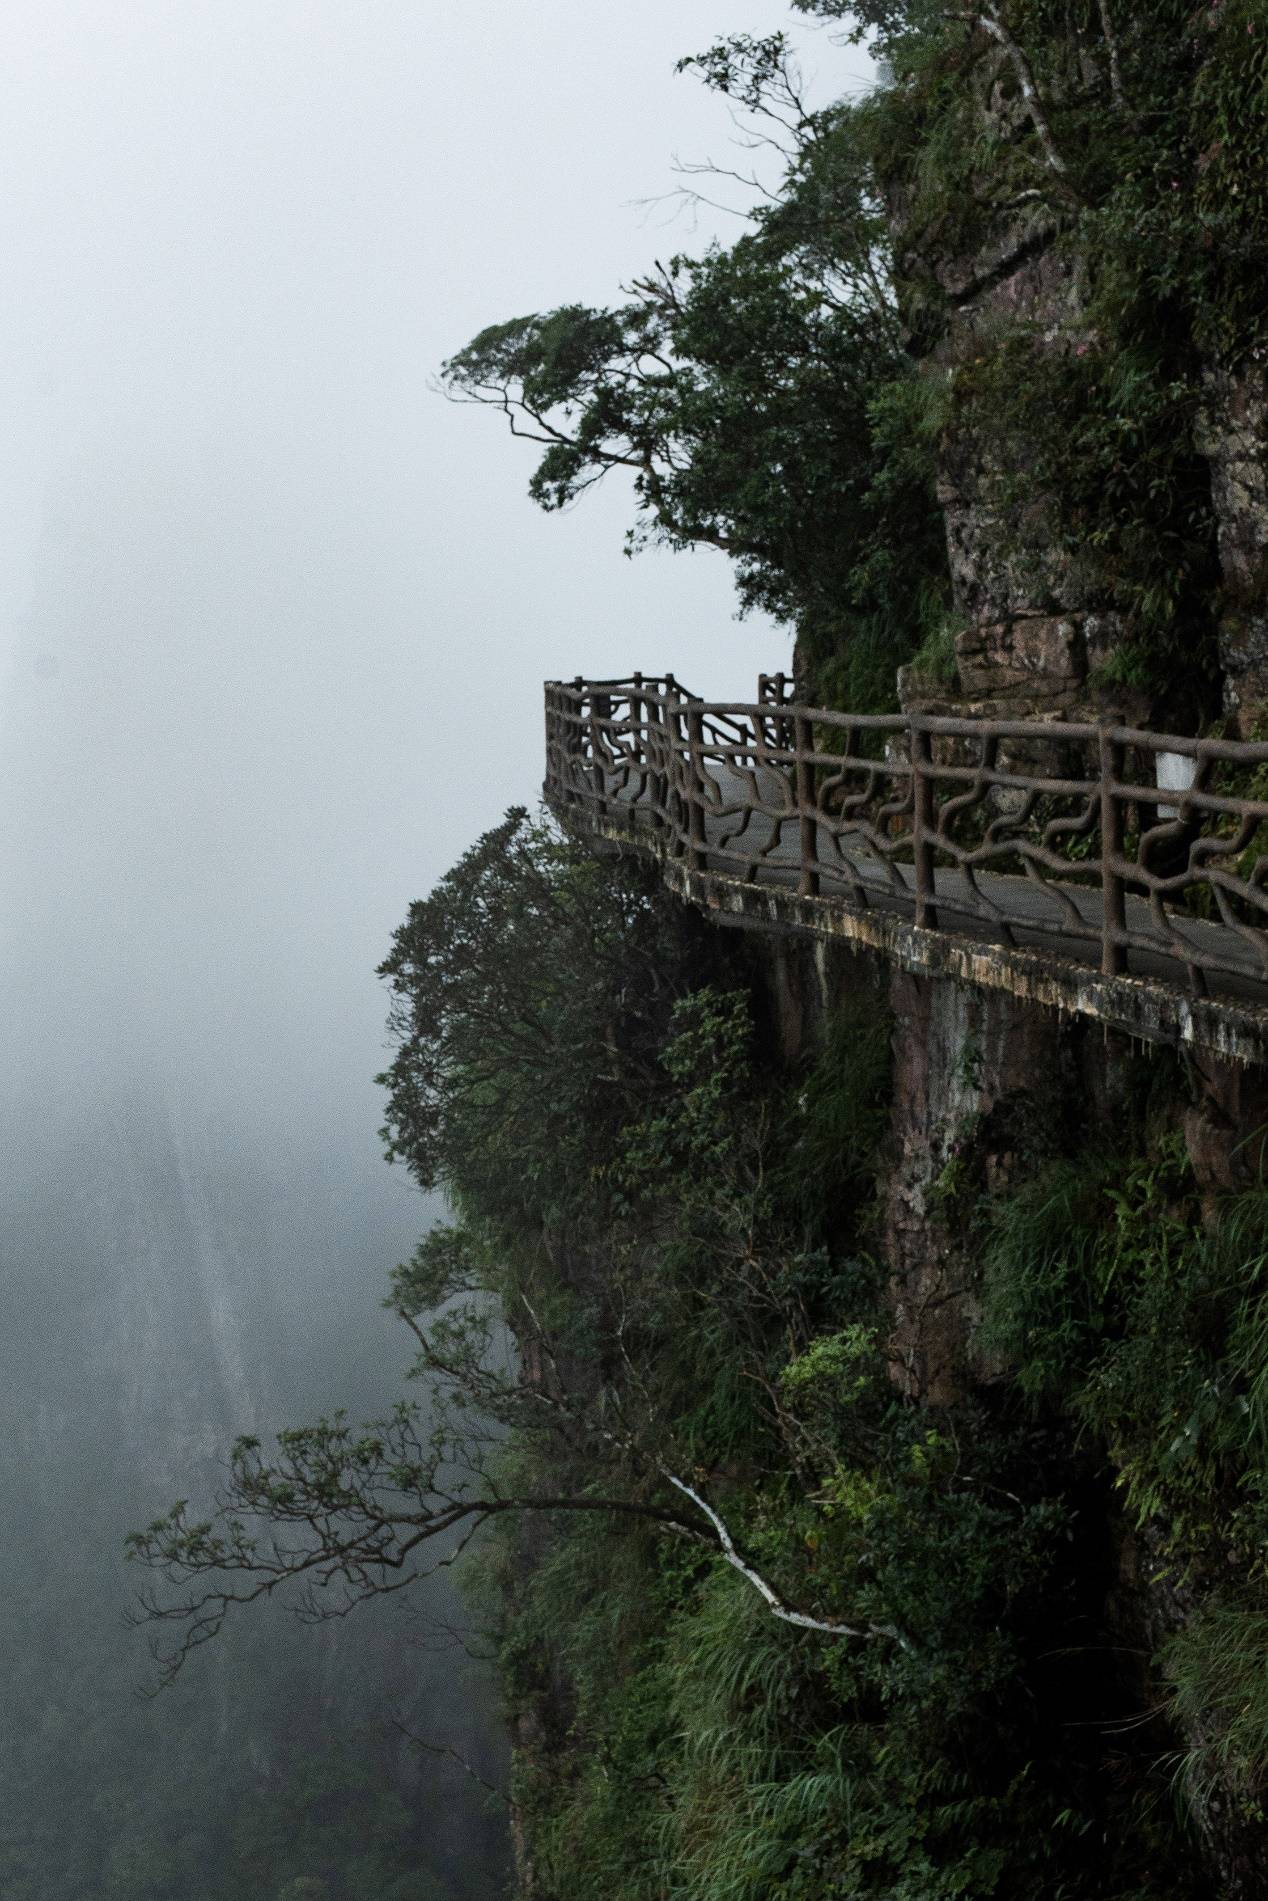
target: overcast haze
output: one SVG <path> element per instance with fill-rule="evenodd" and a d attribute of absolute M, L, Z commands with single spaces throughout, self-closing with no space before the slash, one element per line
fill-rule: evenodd
<path fill-rule="evenodd" d="M 379 1155 L 385 999 L 373 973 L 406 909 L 509 804 L 536 800 L 541 774 L 543 677 L 671 668 L 709 692 L 747 697 L 759 669 L 787 659 L 787 637 L 757 620 L 737 625 L 727 564 L 717 555 L 623 557 L 630 497 L 614 485 L 565 518 L 542 516 L 523 493 L 533 460 L 489 415 L 448 405 L 432 386 L 439 364 L 487 323 L 573 299 L 604 304 L 656 256 L 704 244 L 711 228 L 636 203 L 673 189 L 672 156 L 729 155 L 727 111 L 673 62 L 727 32 L 770 32 L 785 14 L 767 0 L 440 4 L 430 0 L 23 0 L 7 9 L 0 81 L 0 396 L 5 432 L 0 464 L 0 1272 L 0 1500 L 13 1535 L 0 1546 L 7 1724 L 0 1726 L 0 1862 L 43 1871 L 40 1897 L 80 1901 L 116 1851 L 182 1836 L 172 1799 L 205 1757 L 207 1695 L 219 1683 L 237 1753 L 219 1775 L 231 1804 L 269 1758 L 271 1723 L 314 1708 L 335 1728 L 384 1714 L 394 1688 L 441 1709 L 483 1749 L 496 1748 L 479 1686 L 434 1662 L 407 1671 L 372 1623 L 259 1682 L 249 1645 L 201 1662 L 186 1697 L 142 1727 L 126 1696 L 143 1663 L 119 1630 L 121 1536 L 180 1491 L 199 1493 L 228 1437 L 345 1403 L 360 1417 L 395 1391 L 406 1354 L 379 1302 L 387 1274 L 434 1212 Z M 802 23 L 796 31 L 829 94 L 847 85 L 848 57 Z M 467 1792 L 448 1803 L 444 1852 L 461 1854 L 482 1827 Z M 150 1821 L 117 1820 L 130 1787 Z"/>
<path fill-rule="evenodd" d="M 4 923 L 21 1036 L 52 1018 L 83 1063 L 121 1042 L 241 1107 L 362 1118 L 372 1147 L 382 1002 L 369 974 L 406 907 L 509 802 L 534 798 L 541 774 L 540 680 L 547 674 L 671 667 L 709 691 L 748 692 L 757 669 L 786 659 L 787 639 L 756 622 L 736 624 L 726 563 L 716 555 L 622 557 L 628 500 L 615 486 L 566 519 L 542 517 L 523 496 L 530 460 L 489 416 L 449 406 L 430 386 L 439 362 L 487 322 L 575 297 L 600 303 L 652 257 L 705 235 L 634 202 L 672 187 L 671 157 L 726 153 L 726 110 L 672 64 L 726 30 L 770 31 L 784 10 L 752 0 L 622 6 L 257 1 L 40 5 L 8 10 L 0 96 L 0 236 L 9 290 L 0 319 L 6 435 L 3 487 L 3 791 L 10 853 Z M 809 58 L 839 89 L 847 55 L 802 31 Z"/>

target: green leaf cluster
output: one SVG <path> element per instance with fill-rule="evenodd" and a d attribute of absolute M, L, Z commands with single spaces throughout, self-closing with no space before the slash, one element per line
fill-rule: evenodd
<path fill-rule="evenodd" d="M 804 108 L 782 36 L 759 40 L 736 36 L 682 63 L 764 125 L 772 121 L 787 132 L 782 185 L 752 211 L 739 241 L 695 257 L 678 253 L 629 286 L 630 301 L 606 311 L 571 305 L 490 327 L 444 364 L 444 384 L 454 397 L 497 409 L 542 450 L 529 493 L 548 510 L 566 507 L 611 470 L 627 471 L 638 514 L 627 545 L 716 546 L 733 560 L 742 609 L 760 607 L 795 627 L 805 667 L 826 669 L 818 693 L 847 692 L 855 705 L 884 708 L 893 704 L 895 670 L 947 605 L 946 558 L 933 484 L 934 434 L 900 424 L 922 401 L 896 308 L 888 250 L 888 223 L 861 109 L 842 103 L 816 113 Z"/>
<path fill-rule="evenodd" d="M 1016 1383 L 1040 1417 L 1067 1416 L 1117 1488 L 1154 1574 L 1198 1609 L 1166 1647 L 1163 1663 L 1174 1687 L 1176 1712 L 1207 1739 L 1187 1766 L 1200 1782 L 1218 1766 L 1253 1806 L 1268 1777 L 1268 1469 L 1268 1191 L 1261 1186 L 1225 1198 L 1216 1210 L 1200 1201 L 1182 1142 L 1163 1136 L 1128 1154 L 1106 1154 L 1055 1161 L 984 1211 L 987 1269 L 983 1343 L 1011 1365 Z"/>

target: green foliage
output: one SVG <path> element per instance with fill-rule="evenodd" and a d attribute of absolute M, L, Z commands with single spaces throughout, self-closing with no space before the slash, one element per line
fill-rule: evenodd
<path fill-rule="evenodd" d="M 891 1074 L 891 1014 L 879 995 L 862 986 L 839 1004 L 826 1026 L 821 1051 L 807 1073 L 790 1089 L 779 1113 L 780 1149 L 774 1184 L 788 1211 L 789 1219 L 848 1248 L 856 1237 L 859 1221 L 870 1199 L 888 1099 Z"/>
<path fill-rule="evenodd" d="M 925 639 L 913 655 L 909 664 L 911 673 L 922 682 L 935 687 L 952 688 L 958 683 L 958 663 L 955 642 L 958 629 L 954 620 L 945 617 Z"/>
<path fill-rule="evenodd" d="M 726 1170 L 736 1143 L 736 1123 L 744 1114 L 746 1086 L 752 1082 L 750 1001 L 746 991 L 723 993 L 707 987 L 679 1001 L 673 1009 L 660 1062 L 671 1085 L 646 1119 L 625 1129 L 615 1175 L 626 1195 L 634 1202 L 670 1178 L 695 1183 L 708 1196 L 711 1182 Z"/>
<path fill-rule="evenodd" d="M 1134 1523 L 1146 1534 L 1159 1567 L 1189 1585 L 1215 1594 L 1166 1646 L 1161 1664 L 1173 1683 L 1175 1712 L 1206 1742 L 1189 1757 L 1186 1772 L 1200 1784 L 1218 1772 L 1250 1802 L 1268 1777 L 1268 1195 L 1263 1186 L 1225 1200 L 1214 1220 L 1199 1207 L 1183 1145 L 1169 1137 L 1130 1155 L 1058 1162 L 989 1210 L 985 1341 L 1010 1364 L 1019 1387 L 1038 1408 L 1067 1413 L 1110 1467 Z"/>
<path fill-rule="evenodd" d="M 884 1287 L 866 1254 L 873 1177 L 888 1093 L 888 1022 L 866 985 L 836 1014 L 807 1073 L 785 1077 L 763 1064 L 747 990 L 718 984 L 689 989 L 667 1012 L 653 1076 L 630 1088 L 631 1117 L 616 1134 L 587 1131 L 569 1223 L 600 1247 L 601 1277 L 553 1243 L 554 1276 L 539 1254 L 499 1243 L 508 1313 L 528 1275 L 536 1314 L 553 1299 L 568 1307 L 568 1365 L 591 1370 L 605 1421 L 652 1439 L 660 1466 L 689 1472 L 758 1572 L 789 1600 L 871 1633 L 858 1639 L 809 1635 L 782 1625 L 716 1551 L 636 1519 L 561 1514 L 544 1526 L 506 1520 L 480 1574 L 496 1580 L 503 1683 L 538 1739 L 516 1762 L 517 1809 L 542 1891 L 662 1901 L 662 1897 L 1007 1896 L 1019 1893 L 1150 1895 L 1155 1838 L 1131 1809 L 1150 1777 L 1142 1762 L 1120 1796 L 1101 1786 L 1096 1722 L 1114 1703 L 1104 1680 L 1047 1662 L 1069 1632 L 1085 1630 L 1088 1586 L 1060 1489 L 1071 1457 L 1065 1435 L 965 1405 L 934 1418 L 899 1396 L 889 1372 Z M 613 1485 L 613 1451 L 574 1412 L 576 1431 L 564 1441 L 510 1418 L 502 1489 Z M 399 1284 L 410 1303 L 465 1286 L 474 1256 L 452 1236 L 432 1244 Z M 1177 1856 L 1171 1899 L 1189 1893 L 1182 1851 L 1168 1844 L 1161 1866 Z M 1087 1840 L 1114 1844 L 1094 1881 L 1088 1876 Z M 553 1140 L 545 1117 L 520 1142 Z M 633 1458 L 623 1478 L 651 1496 Z M 479 1224 L 483 1204 L 471 1194 L 464 1213 Z"/>
<path fill-rule="evenodd" d="M 1235 1550 L 1248 1554 L 1238 1591 L 1219 1600 L 1246 1645 L 1261 1631 L 1268 1542 L 1268 1197 L 1256 1190 L 1204 1220 L 1181 1144 L 1141 1131 L 1134 1154 L 1041 1159 L 1009 1194 L 986 1199 L 976 1219 L 986 1248 L 982 1348 L 1012 1375 L 1006 1403 L 929 1415 L 898 1397 L 887 1365 L 885 1295 L 867 1253 L 870 1189 L 888 1088 L 887 1025 L 866 987 L 830 1024 L 807 1074 L 785 1078 L 762 1064 L 746 987 L 693 983 L 685 961 L 625 1027 L 630 935 L 615 909 L 601 931 L 560 958 L 556 933 L 522 934 L 513 959 L 479 953 L 480 933 L 464 931 L 447 1048 L 463 1048 L 468 993 L 482 1025 L 577 1015 L 592 1028 L 482 1073 L 477 1102 L 496 1130 L 514 1107 L 515 1143 L 497 1167 L 468 1168 L 464 1063 L 437 1067 L 427 1129 L 450 1128 L 464 1222 L 427 1240 L 395 1279 L 391 1304 L 429 1331 L 425 1365 L 445 1368 L 502 1429 L 500 1493 L 607 1495 L 623 1486 L 642 1517 L 564 1514 L 530 1536 L 508 1523 L 496 1562 L 504 1678 L 512 1700 L 537 1711 L 550 1747 L 517 1769 L 517 1800 L 542 1878 L 577 1894 L 790 1895 L 1152 1894 L 1150 1869 L 1184 1853 L 1169 1836 L 1145 1744 L 1116 1794 L 1100 1785 L 1095 1725 L 1119 1709 L 1114 1676 L 1048 1663 L 1068 1635 L 1075 1655 L 1108 1587 L 1071 1533 L 1071 1499 L 1104 1468 L 1161 1564 L 1194 1581 Z M 1243 1659 L 1212 1611 L 1167 1653 L 1180 1712 L 1189 1716 L 1210 1673 L 1213 1753 L 1252 1799 L 1261 1773 L 1257 1651 Z M 714 1548 L 666 1540 L 657 1492 L 668 1471 L 687 1472 L 782 1599 L 871 1635 L 810 1641 L 777 1623 Z M 339 1419 L 284 1445 L 306 1474 L 330 1455 L 322 1508 L 349 1510 L 372 1469 L 407 1491 L 421 1483 L 390 1434 L 357 1435 Z M 564 1434 L 543 1431 L 530 1394 L 481 1382 L 492 1341 L 489 1289 L 560 1379 L 576 1380 Z M 515 879 L 587 882 L 560 842 L 539 831 L 526 844 L 532 875 L 494 859 L 492 920 L 513 908 Z M 404 1006 L 436 984 L 437 961 L 421 956 L 394 969 L 407 1037 L 421 1020 Z M 599 1061 L 622 1078 L 611 1121 L 588 1111 L 584 1065 Z M 1088 1887 L 1086 1841 L 1114 1840 L 1113 1860 Z M 242 1468 L 260 1486 L 279 1482 L 248 1445 Z M 963 1221 L 976 1174 L 944 1190 Z M 206 1541 L 209 1527 L 180 1524 L 174 1535 Z"/>
<path fill-rule="evenodd" d="M 1170 1137 L 1137 1157 L 1101 1156 L 1088 1162 L 1057 1162 L 991 1210 L 983 1340 L 1015 1368 L 1018 1386 L 1037 1403 L 1064 1405 L 1094 1428 L 1112 1454 L 1129 1506 L 1139 1522 L 1165 1517 L 1167 1542 L 1194 1563 L 1217 1530 L 1243 1519 L 1262 1482 L 1266 1330 L 1262 1282 L 1268 1257 L 1268 1196 L 1258 1190 L 1227 1204 L 1213 1229 L 1202 1224 L 1183 1144 Z"/>
<path fill-rule="evenodd" d="M 625 859 L 609 872 L 548 824 L 515 809 L 468 852 L 427 898 L 414 904 L 379 972 L 390 985 L 396 1054 L 386 1074 L 388 1154 L 405 1161 L 422 1186 L 443 1185 L 452 1197 L 478 1196 L 487 1215 L 494 1200 L 512 1223 L 526 1206 L 565 1206 L 585 1165 L 578 1151 L 584 1133 L 615 1130 L 624 1116 L 628 1087 L 650 1074 L 688 951 L 687 926 L 645 866 Z"/>
<path fill-rule="evenodd" d="M 979 1339 L 984 1349 L 1010 1365 L 1021 1391 L 1037 1402 L 1064 1391 L 1086 1362 L 1105 1325 L 1106 1271 L 1097 1258 L 1111 1184 L 1117 1179 L 1118 1158 L 1111 1156 L 1081 1161 L 1057 1161 L 990 1208 L 990 1231 L 986 1254 L 985 1304 Z"/>
<path fill-rule="evenodd" d="M 651 893 L 516 814 L 459 867 L 430 911 L 416 912 L 389 965 L 403 1059 L 392 1078 L 394 1146 L 455 1187 L 459 1221 L 427 1239 L 395 1276 L 389 1302 L 413 1331 L 433 1399 L 361 1427 L 339 1415 L 233 1451 L 220 1512 L 205 1522 L 180 1506 L 135 1539 L 136 1554 L 189 1596 L 155 1610 L 202 1643 L 234 1605 L 298 1582 L 337 1615 L 362 1597 L 400 1588 L 482 1526 L 477 1569 L 518 1735 L 517 1816 L 543 1893 L 576 1898 L 919 1896 L 1196 1899 L 1185 1845 L 1163 1805 L 1150 1740 L 1123 1741 L 1114 1778 L 1104 1776 L 1104 1734 L 1137 1711 L 1139 1691 L 1103 1665 L 1112 1561 L 1083 1530 L 1082 1503 L 1111 1464 L 1160 1561 L 1190 1573 L 1220 1541 L 1251 1553 L 1245 1608 L 1255 1608 L 1266 1503 L 1255 1475 L 1268 1389 L 1268 1197 L 1250 1196 L 1208 1233 L 1177 1144 L 1141 1138 L 1136 1156 L 1093 1169 L 1057 1162 L 983 1210 L 991 1338 L 1020 1365 L 1017 1381 L 934 1411 L 906 1395 L 891 1362 L 892 1302 L 868 1247 L 889 1088 L 886 1012 L 865 977 L 824 1030 L 818 1053 L 799 1073 L 778 1068 L 753 1032 L 765 1001 L 715 949 L 711 967 L 657 920 Z M 284 1824 L 304 1852 L 276 1881 L 362 1879 L 342 1855 L 345 1810 L 324 1800 Z M 369 1863 L 364 1891 L 399 1892 L 406 1871 Z M 980 1082 L 981 1051 L 965 1046 L 964 1088 Z M 369 1832 L 389 1842 L 391 1816 L 378 1805 Z"/>
<path fill-rule="evenodd" d="M 1188 1753 L 1182 1767 L 1197 1783 L 1235 1790 L 1249 1819 L 1263 1821 L 1264 1772 L 1268 1762 L 1268 1605 L 1216 1601 L 1208 1604 L 1164 1647 L 1163 1664 L 1174 1687 L 1174 1705 L 1190 1734 L 1205 1735 L 1211 1740 Z"/>
<path fill-rule="evenodd" d="M 998 581 L 1009 576 L 1038 610 L 1116 615 L 1116 651 L 1093 687 L 1149 695 L 1166 718 L 1214 713 L 1219 566 L 1205 434 L 1211 371 L 1246 369 L 1268 345 L 1263 284 L 1268 258 L 1268 27 L 1260 0 L 1158 0 L 1146 28 L 1095 0 L 1012 0 L 999 35 L 931 0 L 795 0 L 800 11 L 839 21 L 887 64 L 866 99 L 810 110 L 782 35 L 732 37 L 682 62 L 784 151 L 785 175 L 733 246 L 658 266 L 610 311 L 571 305 L 487 329 L 444 367 L 451 394 L 500 409 L 544 451 L 529 488 L 543 507 L 564 507 L 614 467 L 631 472 L 639 515 L 629 543 L 714 544 L 734 559 L 742 604 L 761 606 L 795 626 L 801 680 L 818 701 L 884 711 L 894 704 L 894 670 L 915 654 L 930 685 L 954 680 L 943 630 L 951 597 L 934 477 L 967 475 Z M 1021 264 L 1014 302 L 989 297 L 1002 258 Z"/>
<path fill-rule="evenodd" d="M 912 425 L 924 391 L 907 358 L 888 275 L 886 217 L 859 111 L 842 103 L 818 114 L 805 110 L 781 35 L 763 40 L 737 36 L 682 64 L 757 119 L 791 129 L 782 188 L 751 213 L 747 232 L 731 248 L 714 247 L 701 257 L 676 256 L 631 286 L 632 301 L 603 312 L 572 305 L 488 328 L 443 366 L 451 395 L 501 410 L 544 449 L 529 491 L 548 510 L 565 507 L 613 468 L 630 471 L 639 515 L 628 544 L 716 545 L 733 559 L 742 607 L 760 607 L 794 624 L 819 697 L 847 691 L 856 705 L 892 706 L 895 668 L 917 644 L 932 601 L 946 605 L 946 559 L 933 485 L 936 431 Z"/>

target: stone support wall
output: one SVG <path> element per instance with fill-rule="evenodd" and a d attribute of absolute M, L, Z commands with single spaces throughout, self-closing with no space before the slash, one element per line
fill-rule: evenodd
<path fill-rule="evenodd" d="M 975 1337 L 980 1316 L 981 1240 L 970 1217 L 980 1195 L 1005 1192 L 1050 1155 L 1115 1144 L 1125 1120 L 1127 1101 L 1148 1089 L 1158 1122 L 1182 1133 L 1200 1186 L 1213 1198 L 1259 1179 L 1268 1143 L 1268 1069 L 1237 1064 L 1207 1051 L 1182 1058 L 1087 1021 L 1071 1021 L 1008 994 L 981 991 L 949 977 L 920 977 L 827 942 L 753 934 L 749 945 L 769 1013 L 767 1028 L 788 1066 L 814 1054 L 835 1005 L 862 986 L 888 999 L 893 1025 L 893 1083 L 880 1178 L 877 1241 L 889 1278 L 893 1327 L 889 1342 L 892 1378 L 904 1396 L 932 1408 L 987 1395 L 1010 1375 L 983 1353 Z M 1156 1714 L 1164 1699 L 1163 1686 L 1151 1678 L 1148 1659 L 1202 1606 L 1203 1594 L 1158 1561 L 1149 1527 L 1139 1531 L 1126 1522 L 1109 1479 L 1081 1503 L 1080 1535 L 1105 1573 L 1104 1625 L 1135 1665 L 1125 1673 L 1125 1695 L 1139 1698 L 1140 1720 L 1158 1723 L 1158 1752 L 1177 1746 Z M 1264 1830 L 1217 1777 L 1186 1791 L 1212 1867 L 1212 1894 L 1243 1901 L 1268 1893 L 1268 1844 Z M 1208 1744 L 1211 1732 L 1194 1730 L 1182 1746 Z"/>

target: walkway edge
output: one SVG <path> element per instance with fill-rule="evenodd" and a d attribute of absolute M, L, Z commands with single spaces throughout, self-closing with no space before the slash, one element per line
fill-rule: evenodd
<path fill-rule="evenodd" d="M 713 871 L 692 870 L 683 859 L 668 857 L 658 839 L 610 819 L 589 815 L 585 821 L 552 804 L 562 822 L 583 834 L 660 861 L 665 884 L 678 895 L 726 925 L 775 932 L 804 933 L 880 953 L 893 965 L 915 976 L 949 978 L 981 988 L 1003 991 L 1037 1006 L 1086 1017 L 1144 1041 L 1204 1050 L 1248 1066 L 1268 1063 L 1268 1008 L 1233 1001 L 1192 998 L 1146 978 L 1104 975 L 1085 966 L 1038 951 L 983 944 L 942 931 L 932 931 L 879 911 L 852 908 L 838 897 L 808 897 L 779 887 L 747 883 Z"/>

